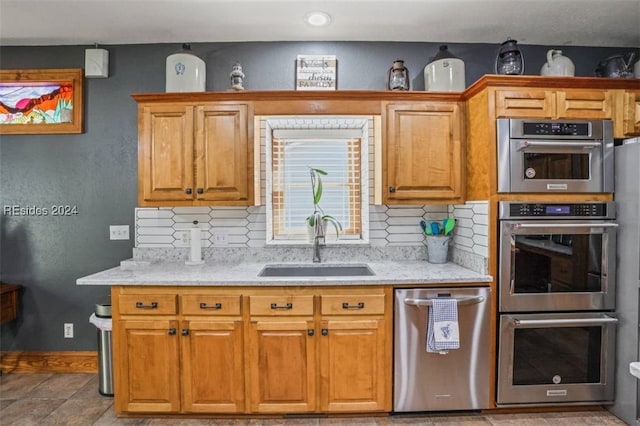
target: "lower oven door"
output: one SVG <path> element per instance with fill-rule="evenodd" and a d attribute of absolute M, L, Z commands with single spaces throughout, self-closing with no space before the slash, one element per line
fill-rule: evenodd
<path fill-rule="evenodd" d="M 614 391 L 615 334 L 617 319 L 605 313 L 550 313 L 546 314 L 526 314 L 500 315 L 499 361 L 497 397 L 498 405 L 520 404 L 545 405 L 552 403 L 605 403 L 613 401 Z"/>
<path fill-rule="evenodd" d="M 580 311 L 585 310 L 611 310 L 615 308 L 615 273 L 617 224 L 613 221 L 575 220 L 505 220 L 500 222 L 499 272 L 500 312 Z"/>

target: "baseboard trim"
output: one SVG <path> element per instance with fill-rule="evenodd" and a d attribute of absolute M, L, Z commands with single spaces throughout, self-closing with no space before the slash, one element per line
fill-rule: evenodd
<path fill-rule="evenodd" d="M 2 351 L 0 354 L 0 366 L 2 373 L 18 372 L 23 373 L 98 373 L 98 355 L 96 351 Z"/>

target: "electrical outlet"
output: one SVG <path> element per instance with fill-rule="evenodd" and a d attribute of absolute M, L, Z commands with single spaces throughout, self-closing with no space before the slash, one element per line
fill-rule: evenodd
<path fill-rule="evenodd" d="M 109 227 L 110 233 L 110 240 L 129 240 L 129 225 L 112 225 Z"/>
<path fill-rule="evenodd" d="M 181 237 L 180 239 L 183 245 L 189 245 L 190 241 L 190 233 L 187 231 L 183 231 L 182 233 L 181 231 Z"/>
<path fill-rule="evenodd" d="M 74 324 L 72 323 L 64 323 L 64 338 L 73 338 L 74 336 Z"/>
<path fill-rule="evenodd" d="M 228 235 L 229 233 L 227 229 L 217 229 L 219 230 L 214 230 L 212 233 L 212 241 L 213 245 L 226 245 L 228 241 Z"/>

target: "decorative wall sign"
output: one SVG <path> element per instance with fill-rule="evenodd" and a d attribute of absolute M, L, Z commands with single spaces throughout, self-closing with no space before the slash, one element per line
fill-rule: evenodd
<path fill-rule="evenodd" d="M 298 55 L 296 62 L 296 90 L 336 90 L 337 85 L 336 78 L 337 60 L 335 55 Z"/>
<path fill-rule="evenodd" d="M 83 69 L 29 69 L 27 70 L 0 70 L 0 134 L 46 134 L 69 133 L 82 133 L 83 103 Z"/>

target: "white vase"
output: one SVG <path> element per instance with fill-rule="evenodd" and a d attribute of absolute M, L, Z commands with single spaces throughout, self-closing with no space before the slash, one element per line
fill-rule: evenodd
<path fill-rule="evenodd" d="M 189 45 L 185 44 L 182 50 L 173 54 L 168 56 L 166 60 L 166 92 L 204 92 L 206 83 L 206 66 L 205 62 L 191 51 Z"/>

